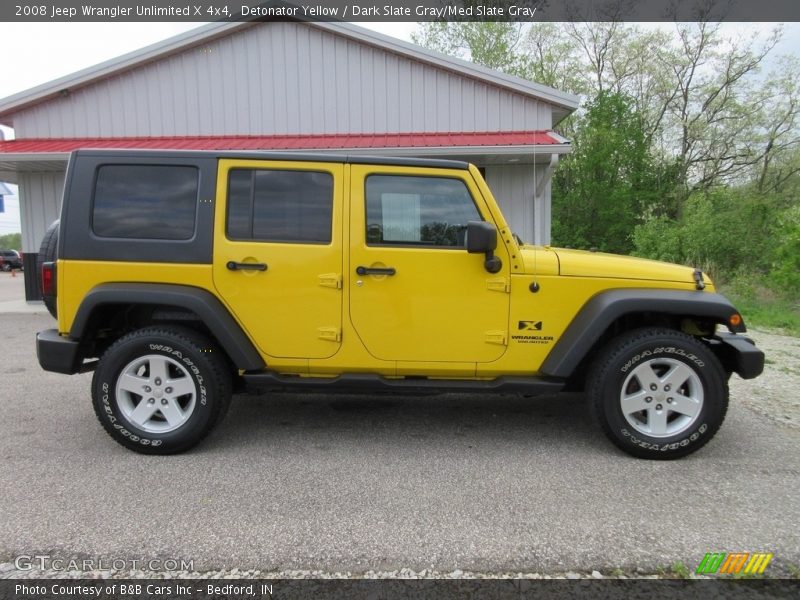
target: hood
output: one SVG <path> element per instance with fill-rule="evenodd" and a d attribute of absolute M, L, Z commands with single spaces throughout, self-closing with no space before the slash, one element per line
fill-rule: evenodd
<path fill-rule="evenodd" d="M 554 248 L 559 260 L 560 274 L 564 276 L 614 278 L 629 279 L 678 282 L 685 283 L 695 283 L 694 274 L 695 268 L 657 261 L 626 256 L 588 251 Z M 704 274 L 703 279 L 708 286 L 711 282 Z"/>

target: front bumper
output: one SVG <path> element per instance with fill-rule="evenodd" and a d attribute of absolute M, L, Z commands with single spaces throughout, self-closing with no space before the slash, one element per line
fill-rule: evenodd
<path fill-rule="evenodd" d="M 57 329 L 49 329 L 37 333 L 36 341 L 37 355 L 40 366 L 45 370 L 65 374 L 74 374 L 81 371 L 82 357 L 79 352 L 79 342 L 60 336 Z"/>
<path fill-rule="evenodd" d="M 727 370 L 735 372 L 744 379 L 751 379 L 760 375 L 763 371 L 765 360 L 765 354 L 756 347 L 754 342 L 750 338 L 743 335 L 723 332 L 715 335 L 711 340 L 712 348 L 718 355 Z"/>

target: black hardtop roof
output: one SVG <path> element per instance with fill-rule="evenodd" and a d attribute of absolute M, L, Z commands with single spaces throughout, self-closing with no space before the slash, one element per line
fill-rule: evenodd
<path fill-rule="evenodd" d="M 179 158 L 183 159 L 200 158 L 206 159 L 211 158 L 270 160 L 281 161 L 347 163 L 402 166 L 444 168 L 465 170 L 469 168 L 469 163 L 455 160 L 376 156 L 324 153 L 228 150 L 223 151 L 205 150 L 165 150 L 97 149 L 88 148 L 73 151 L 72 156 L 107 157 L 117 159 L 127 157 L 160 159 Z"/>

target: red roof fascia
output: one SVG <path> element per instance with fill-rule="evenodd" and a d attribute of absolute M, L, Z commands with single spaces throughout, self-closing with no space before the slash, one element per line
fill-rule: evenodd
<path fill-rule="evenodd" d="M 304 150 L 320 149 L 428 147 L 470 147 L 556 145 L 562 143 L 548 131 L 514 131 L 508 132 L 351 134 L 301 135 L 247 136 L 147 137 L 93 138 L 38 138 L 0 141 L 0 154 L 19 153 L 62 153 L 84 148 L 210 150 Z"/>

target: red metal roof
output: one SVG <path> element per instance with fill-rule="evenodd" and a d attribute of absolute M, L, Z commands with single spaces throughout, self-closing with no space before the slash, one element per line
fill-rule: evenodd
<path fill-rule="evenodd" d="M 188 150 L 320 150 L 353 148 L 472 147 L 556 145 L 564 143 L 550 131 L 512 131 L 510 132 L 354 134 L 243 136 L 153 137 L 87 138 L 38 138 L 0 141 L 0 154 L 23 153 L 63 153 L 82 148 L 169 149 Z"/>

